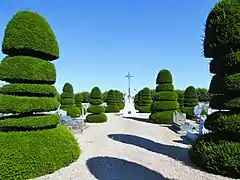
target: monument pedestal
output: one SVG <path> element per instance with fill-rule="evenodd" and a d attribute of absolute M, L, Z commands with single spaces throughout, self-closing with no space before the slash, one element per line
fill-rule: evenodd
<path fill-rule="evenodd" d="M 125 105 L 124 109 L 120 111 L 120 115 L 123 117 L 136 117 L 136 110 L 134 106 L 133 100 L 130 98 L 130 100 L 127 98 L 125 98 Z"/>

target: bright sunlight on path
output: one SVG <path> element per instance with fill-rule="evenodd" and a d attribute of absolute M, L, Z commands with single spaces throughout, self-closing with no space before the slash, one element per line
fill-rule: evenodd
<path fill-rule="evenodd" d="M 124 180 L 156 180 L 167 179 L 190 180 L 225 180 L 230 178 L 221 177 L 221 176 L 211 174 L 192 168 L 188 158 L 187 152 L 188 144 L 181 140 L 180 136 L 171 131 L 166 127 L 152 124 L 144 122 L 139 119 L 135 119 L 123 118 L 115 114 L 108 114 L 109 121 L 104 124 L 90 124 L 90 127 L 85 130 L 83 134 L 76 134 L 75 136 L 78 140 L 83 151 L 78 161 L 67 167 L 61 169 L 52 174 L 37 178 L 39 180 Z"/>

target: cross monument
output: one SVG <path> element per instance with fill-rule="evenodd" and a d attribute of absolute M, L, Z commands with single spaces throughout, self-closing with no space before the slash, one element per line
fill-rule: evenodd
<path fill-rule="evenodd" d="M 129 71 L 128 73 L 125 77 L 129 78 L 128 79 L 128 98 L 130 104 L 131 93 L 130 84 L 130 79 L 133 77 L 130 73 Z"/>

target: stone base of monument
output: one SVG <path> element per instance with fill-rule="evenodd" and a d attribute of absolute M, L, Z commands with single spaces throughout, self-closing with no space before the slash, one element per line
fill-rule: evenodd
<path fill-rule="evenodd" d="M 135 108 L 133 103 L 125 103 L 125 105 L 124 109 L 120 111 L 120 115 L 123 117 L 136 117 L 137 114 L 135 113 L 137 112 Z"/>

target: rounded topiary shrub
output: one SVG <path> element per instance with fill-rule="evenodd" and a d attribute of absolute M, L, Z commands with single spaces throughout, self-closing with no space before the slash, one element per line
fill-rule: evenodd
<path fill-rule="evenodd" d="M 83 98 L 81 94 L 82 93 L 79 93 L 75 94 L 75 106 L 80 109 L 81 114 L 82 112 L 81 113 L 82 110 L 82 104 Z"/>
<path fill-rule="evenodd" d="M 182 108 L 182 110 L 185 114 L 186 112 L 186 117 L 190 119 L 194 118 L 194 108 L 197 104 L 198 106 L 198 100 L 197 93 L 194 87 L 192 86 L 188 86 L 190 87 L 187 87 L 184 93 L 184 108 Z"/>
<path fill-rule="evenodd" d="M 177 110 L 179 107 L 177 100 L 178 97 L 176 91 L 175 93 L 174 88 L 172 84 L 173 82 L 171 73 L 168 70 L 164 69 L 159 72 L 156 82 L 158 84 L 156 90 L 156 94 L 154 95 L 154 99 L 152 104 L 151 105 L 150 110 L 151 108 L 151 114 L 149 117 L 149 121 L 154 123 L 161 124 L 171 124 L 173 121 L 173 112 Z"/>
<path fill-rule="evenodd" d="M 138 107 L 139 108 L 139 112 L 142 113 L 150 113 L 150 107 L 152 102 L 151 93 L 150 89 L 146 87 L 143 89 L 142 89 L 141 93 L 140 97 L 141 95 L 141 102 Z"/>
<path fill-rule="evenodd" d="M 179 104 L 179 108 L 183 108 L 184 106 L 184 92 L 180 90 L 176 91 L 176 92 L 178 96 L 178 99 L 177 100 Z"/>
<path fill-rule="evenodd" d="M 137 93 L 134 97 L 134 106 L 136 110 L 139 110 L 138 106 L 139 100 L 139 94 Z"/>
<path fill-rule="evenodd" d="M 91 106 L 87 109 L 87 111 L 92 114 L 87 115 L 86 120 L 87 122 L 92 123 L 100 123 L 105 122 L 107 121 L 107 117 L 104 113 L 105 111 L 105 107 L 101 105 L 103 104 L 102 94 L 99 88 L 98 87 L 94 87 L 91 92 L 90 95 L 90 102 Z"/>
<path fill-rule="evenodd" d="M 114 90 L 109 90 L 108 93 L 107 101 L 107 105 L 106 112 L 109 113 L 116 113 L 120 111 L 119 106 L 117 104 L 118 102 L 117 101 L 116 94 Z"/>
<path fill-rule="evenodd" d="M 116 97 L 117 105 L 119 108 L 119 110 L 122 110 L 124 107 L 123 99 L 123 95 L 119 90 L 115 90 Z"/>
<path fill-rule="evenodd" d="M 79 145 L 68 128 L 60 125 L 60 117 L 57 113 L 51 114 L 45 112 L 57 110 L 60 105 L 56 97 L 57 91 L 53 85 L 56 80 L 56 71 L 54 65 L 48 62 L 59 58 L 59 50 L 56 38 L 50 26 L 46 20 L 38 14 L 28 11 L 20 11 L 15 14 L 6 27 L 2 47 L 3 54 L 9 55 L 0 63 L 0 80 L 10 83 L 3 86 L 0 92 L 0 113 L 9 114 L 9 116 L 0 117 L 0 179 L 17 179 L 21 180 L 26 179 L 31 179 L 48 173 L 52 173 L 60 168 L 68 165 L 79 158 L 80 152 Z"/>
<path fill-rule="evenodd" d="M 73 90 L 73 88 L 71 84 L 69 83 L 65 83 L 63 87 L 63 94 L 62 92 L 60 99 L 61 97 L 61 106 L 60 108 L 64 110 L 68 110 L 67 109 L 72 107 L 75 103 L 74 95 Z"/>
<path fill-rule="evenodd" d="M 210 67 L 210 72 L 215 74 L 212 79 L 209 90 L 213 95 L 209 103 L 211 108 L 219 110 L 207 116 L 204 126 L 212 132 L 201 136 L 193 143 L 189 153 L 190 158 L 193 162 L 207 171 L 235 178 L 240 178 L 240 97 L 240 75 L 239 77 L 240 69 L 240 46 L 239 42 L 240 36 L 240 1 L 234 0 L 222 0 L 216 4 L 209 14 L 206 23 L 204 43 L 204 55 L 211 58 Z"/>
<path fill-rule="evenodd" d="M 73 106 L 67 108 L 67 116 L 69 116 L 73 118 L 76 118 L 81 116 L 81 110 L 77 107 L 75 105 L 71 105 Z"/>

